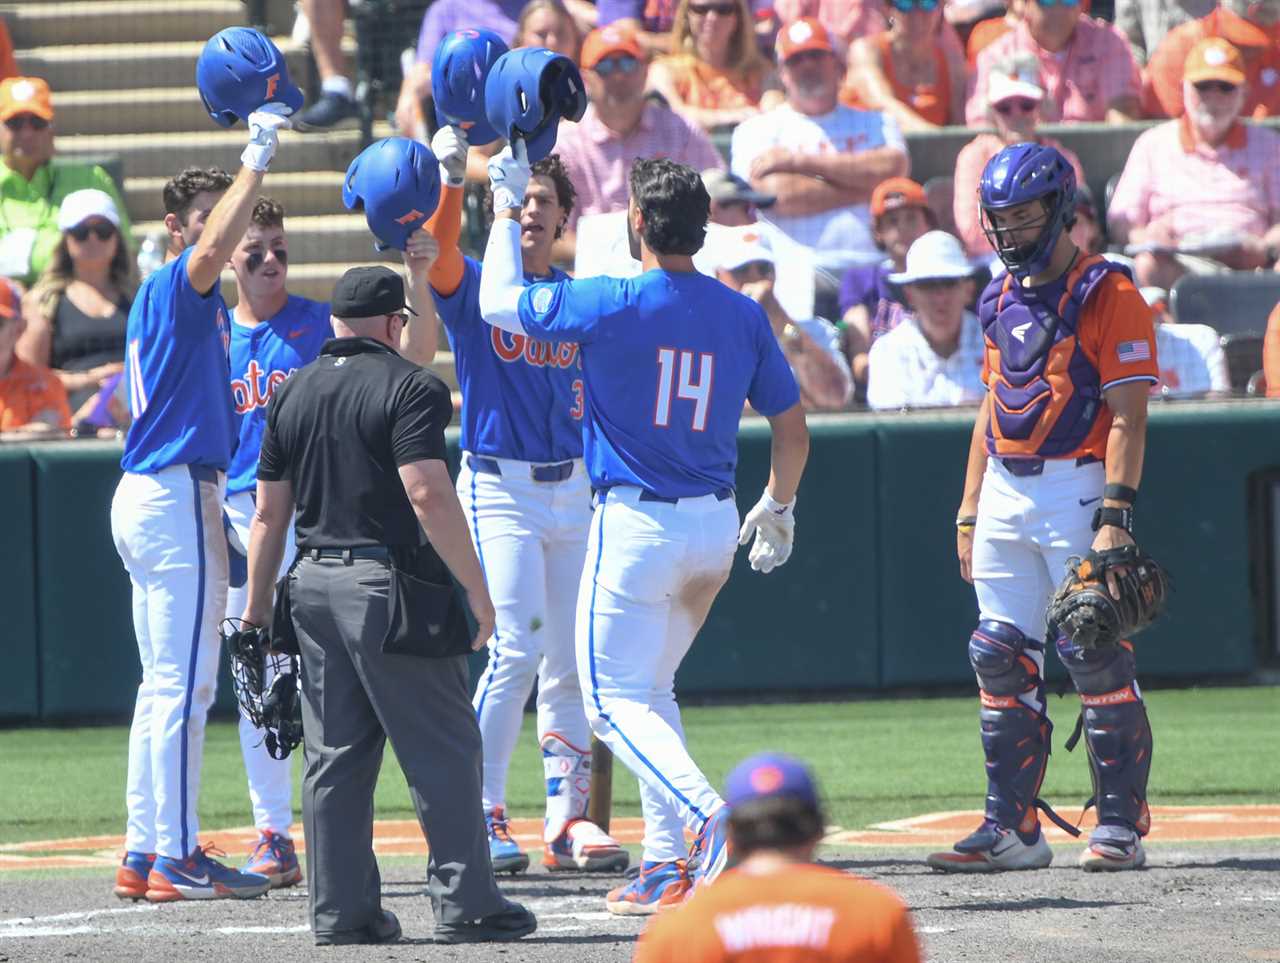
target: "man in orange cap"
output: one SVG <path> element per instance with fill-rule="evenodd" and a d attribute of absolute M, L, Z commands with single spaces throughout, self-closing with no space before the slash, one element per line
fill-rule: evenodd
<path fill-rule="evenodd" d="M 0 84 L 0 274 L 30 286 L 44 269 L 60 239 L 57 219 L 62 200 L 70 193 L 90 187 L 111 195 L 121 219 L 120 232 L 125 239 L 130 238 L 130 225 L 121 196 L 110 176 L 100 167 L 85 163 L 54 161 L 54 110 L 48 83 L 37 77 L 10 77 Z"/>
<path fill-rule="evenodd" d="M 1108 214 L 1112 237 L 1132 246 L 1137 284 L 1169 289 L 1183 273 L 1215 273 L 1229 269 L 1246 270 L 1276 266 L 1280 243 L 1280 133 L 1267 128 L 1240 124 L 1239 118 L 1247 99 L 1247 75 L 1241 51 L 1222 38 L 1206 38 L 1194 46 L 1185 60 L 1182 85 L 1186 114 L 1143 133 L 1134 145 L 1110 203 Z"/>

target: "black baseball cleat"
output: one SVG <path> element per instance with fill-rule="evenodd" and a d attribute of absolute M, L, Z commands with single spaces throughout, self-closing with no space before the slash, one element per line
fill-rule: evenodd
<path fill-rule="evenodd" d="M 366 927 L 352 930 L 343 930 L 322 934 L 316 934 L 314 943 L 318 946 L 374 944 L 383 944 L 397 942 L 403 933 L 396 915 L 388 910 L 382 910 L 378 919 Z"/>
<path fill-rule="evenodd" d="M 341 94 L 330 92 L 323 92 L 319 98 L 299 113 L 294 122 L 293 127 L 300 131 L 310 131 L 330 128 L 343 121 L 358 116 L 358 106 L 354 100 Z"/>
<path fill-rule="evenodd" d="M 434 932 L 434 942 L 447 944 L 514 941 L 533 933 L 537 927 L 536 916 L 522 905 L 511 901 L 506 901 L 506 908 L 476 920 L 436 925 Z"/>

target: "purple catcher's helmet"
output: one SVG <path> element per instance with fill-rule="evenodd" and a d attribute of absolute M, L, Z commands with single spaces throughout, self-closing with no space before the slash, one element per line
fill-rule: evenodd
<path fill-rule="evenodd" d="M 522 48 L 511 51 L 499 58 L 490 72 L 485 85 L 485 104 L 487 117 L 499 134 L 509 140 L 519 137 L 525 142 L 529 164 L 549 155 L 554 147 L 561 118 L 575 122 L 581 119 L 587 106 L 587 97 L 579 69 L 569 58 L 544 48 Z"/>
<path fill-rule="evenodd" d="M 485 104 L 485 86 L 490 70 L 498 59 L 508 52 L 508 45 L 492 30 L 466 28 L 449 33 L 437 46 L 432 64 L 432 95 L 439 124 L 456 126 L 465 130 L 470 143 L 474 145 L 488 144 L 500 137 L 486 117 Z"/>
<path fill-rule="evenodd" d="M 350 163 L 343 183 L 342 198 L 348 210 L 362 210 L 381 251 L 389 247 L 405 251 L 409 236 L 426 222 L 438 205 L 441 189 L 438 160 L 427 146 L 400 136 L 373 142 Z"/>
<path fill-rule="evenodd" d="M 1058 237 L 1074 224 L 1077 182 L 1074 171 L 1063 155 L 1053 147 L 1034 143 L 1017 143 L 1004 148 L 987 163 L 980 180 L 979 191 L 982 228 L 989 242 L 1012 274 L 1018 277 L 1032 276 L 1046 269 L 1051 259 Z M 1039 199 L 1043 207 L 1043 217 L 1012 228 L 996 226 L 990 214 Z M 1018 243 L 1015 236 L 1039 227 L 1039 232 L 1032 240 Z"/>
<path fill-rule="evenodd" d="M 303 93 L 291 82 L 285 57 L 270 39 L 258 31 L 247 27 L 227 27 L 211 37 L 198 58 L 196 66 L 196 82 L 204 106 L 213 120 L 221 126 L 230 128 L 238 119 L 247 121 L 250 114 L 269 102 L 280 102 L 296 112 L 303 104 Z"/>

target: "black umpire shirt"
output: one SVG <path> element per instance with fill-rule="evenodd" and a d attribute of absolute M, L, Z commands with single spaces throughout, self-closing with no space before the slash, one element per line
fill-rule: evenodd
<path fill-rule="evenodd" d="M 415 546 L 420 544 L 420 527 L 398 473 L 399 466 L 422 460 L 445 458 L 444 430 L 453 415 L 450 394 L 443 381 L 371 338 L 330 338 L 317 360 L 296 372 L 276 390 L 268 409 L 257 475 L 263 481 L 291 481 L 296 505 L 296 543 L 300 549 L 370 546 Z"/>

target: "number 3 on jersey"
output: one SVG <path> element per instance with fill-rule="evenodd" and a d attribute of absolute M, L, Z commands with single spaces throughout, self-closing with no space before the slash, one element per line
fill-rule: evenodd
<path fill-rule="evenodd" d="M 657 359 L 658 369 L 658 380 L 654 422 L 657 427 L 669 428 L 673 389 L 676 399 L 693 400 L 692 429 L 699 432 L 705 430 L 713 380 L 714 356 L 709 353 L 698 353 L 662 347 L 658 349 Z M 698 381 L 692 380 L 695 363 L 698 370 Z M 676 375 L 677 354 L 679 359 L 678 385 Z"/>

